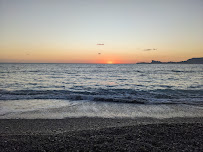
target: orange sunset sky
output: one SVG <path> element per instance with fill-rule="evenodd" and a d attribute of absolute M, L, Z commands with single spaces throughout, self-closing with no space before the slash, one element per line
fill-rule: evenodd
<path fill-rule="evenodd" d="M 0 62 L 31 63 L 126 63 L 151 62 L 151 60 L 170 61 L 180 61 L 195 57 L 203 57 L 203 0 L 170 0 L 170 1 L 156 0 L 78 0 L 0 0 Z"/>

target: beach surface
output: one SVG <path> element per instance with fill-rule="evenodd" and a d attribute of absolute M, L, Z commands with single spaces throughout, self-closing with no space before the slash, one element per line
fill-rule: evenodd
<path fill-rule="evenodd" d="M 203 145 L 202 141 L 203 137 L 203 121 L 202 117 L 158 119 L 154 118 L 121 118 L 123 119 L 115 118 L 94 118 L 82 117 L 80 118 L 52 119 L 0 119 L 1 128 L 0 129 L 0 147 L 1 151 L 203 151 Z"/>

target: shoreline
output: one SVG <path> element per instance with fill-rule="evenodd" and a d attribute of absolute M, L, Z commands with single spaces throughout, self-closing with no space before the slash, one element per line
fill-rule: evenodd
<path fill-rule="evenodd" d="M 3 152 L 6 151 L 183 151 L 203 151 L 203 144 L 201 141 L 203 137 L 203 117 L 185 118 L 170 118 L 166 119 L 146 118 L 137 118 L 133 119 L 125 118 L 94 118 L 83 117 L 79 118 L 53 119 L 0 119 L 1 126 L 0 129 L 0 148 Z"/>
<path fill-rule="evenodd" d="M 200 106 L 184 104 L 138 104 L 122 103 L 108 102 L 82 101 L 56 100 L 29 100 L 29 105 L 27 100 L 9 100 L 7 101 L 0 102 L 1 110 L 0 115 L 0 119 L 63 119 L 69 117 L 75 118 L 80 117 L 91 117 L 114 118 L 124 118 L 124 119 L 128 118 L 147 117 L 151 117 L 161 119 L 175 117 L 203 117 L 203 109 L 202 105 Z"/>

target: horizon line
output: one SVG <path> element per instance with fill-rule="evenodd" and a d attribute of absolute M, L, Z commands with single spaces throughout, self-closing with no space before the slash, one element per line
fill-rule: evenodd
<path fill-rule="evenodd" d="M 0 64 L 108 64 L 109 66 L 109 63 L 71 63 L 57 62 L 46 62 L 48 63 L 44 62 L 45 63 L 41 62 L 0 62 Z M 110 63 L 113 64 L 135 64 L 140 63 L 138 62 L 136 63 Z"/>
<path fill-rule="evenodd" d="M 75 63 L 69 63 L 67 62 L 68 63 L 64 62 L 0 62 L 0 64 L 130 64 L 145 63 L 150 63 L 150 62 L 146 62 L 142 61 L 140 62 L 126 63 L 79 63 L 81 62 Z M 201 58 L 203 58 L 203 57 L 194 57 L 190 58 L 183 61 L 186 61 L 190 59 Z M 177 62 L 175 63 L 180 62 L 184 62 L 182 61 L 168 61 L 166 62 L 165 60 L 165 63 L 170 62 Z M 151 62 L 153 61 L 159 61 L 157 60 L 151 60 Z M 161 60 L 160 62 L 162 62 Z"/>

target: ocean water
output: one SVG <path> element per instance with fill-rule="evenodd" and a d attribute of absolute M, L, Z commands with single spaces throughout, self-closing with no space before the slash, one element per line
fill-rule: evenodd
<path fill-rule="evenodd" d="M 203 97 L 203 65 L 189 65 L 173 64 L 169 65 L 159 64 L 114 64 L 32 64 L 0 64 L 0 117 L 5 118 L 12 113 L 13 117 L 18 113 L 34 111 L 36 116 L 36 111 L 66 107 L 66 114 L 62 115 L 62 110 L 57 114 L 61 114 L 60 117 L 68 117 L 69 115 L 73 116 L 73 114 L 67 114 L 67 110 L 71 111 L 70 107 L 74 107 L 75 104 L 79 109 L 80 116 L 86 116 L 81 113 L 87 113 L 89 107 L 89 112 L 93 112 L 91 116 L 107 111 L 104 115 L 121 116 L 132 116 L 132 113 L 125 113 L 128 109 L 137 107 L 141 105 L 144 106 L 149 105 L 157 108 L 150 111 L 156 113 L 158 108 L 163 107 L 162 115 L 167 109 L 167 105 L 191 105 L 200 108 L 200 113 L 202 113 Z M 117 111 L 112 114 L 112 109 L 115 109 L 117 106 Z M 136 110 L 134 108 L 134 116 L 137 116 Z M 150 113 L 148 107 L 144 111 Z M 124 108 L 123 112 L 119 113 Z"/>

